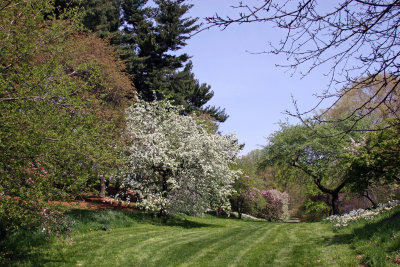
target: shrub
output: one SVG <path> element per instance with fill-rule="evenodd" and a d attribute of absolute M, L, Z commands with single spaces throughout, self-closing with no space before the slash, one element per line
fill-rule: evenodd
<path fill-rule="evenodd" d="M 273 221 L 285 220 L 289 218 L 289 209 L 288 211 L 289 197 L 286 192 L 281 192 L 275 188 L 270 190 L 266 190 L 261 192 L 261 196 L 265 199 L 267 203 L 262 211 L 261 216 L 262 217 L 268 220 Z"/>
<path fill-rule="evenodd" d="M 247 212 L 255 216 L 259 217 L 264 218 L 270 221 L 274 221 L 287 220 L 289 217 L 289 195 L 285 192 L 281 192 L 277 189 L 273 189 L 261 191 L 257 188 L 253 188 L 249 190 L 246 196 L 247 208 Z"/>

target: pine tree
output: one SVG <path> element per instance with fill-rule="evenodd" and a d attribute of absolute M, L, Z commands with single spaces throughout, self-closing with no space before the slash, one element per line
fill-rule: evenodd
<path fill-rule="evenodd" d="M 222 122 L 228 118 L 223 109 L 205 105 L 212 98 L 214 94 L 210 86 L 196 80 L 192 71 L 192 64 L 189 60 L 190 56 L 185 53 L 178 54 L 179 50 L 184 47 L 192 32 L 198 29 L 197 18 L 191 18 L 186 16 L 192 5 L 185 4 L 185 0 L 156 0 L 151 6 L 147 0 L 56 0 L 60 10 L 73 6 L 78 4 L 84 10 L 83 23 L 88 30 L 95 32 L 101 37 L 109 38 L 110 42 L 117 48 L 125 64 L 140 97 L 147 102 L 156 99 L 170 99 L 173 104 L 185 106 L 185 113 L 199 112 L 207 113 L 217 121 Z"/>
<path fill-rule="evenodd" d="M 92 32 L 96 32 L 100 37 L 104 38 L 108 38 L 112 37 L 118 32 L 121 25 L 120 14 L 120 10 L 121 0 L 55 0 L 56 15 L 62 14 L 66 9 L 77 8 L 79 7 L 82 12 L 82 22 L 87 30 Z"/>

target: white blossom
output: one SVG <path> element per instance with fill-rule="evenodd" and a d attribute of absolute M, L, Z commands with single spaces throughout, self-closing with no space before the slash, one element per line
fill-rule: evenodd
<path fill-rule="evenodd" d="M 229 206 L 228 196 L 232 193 L 232 185 L 237 173 L 230 168 L 240 149 L 235 135 L 222 135 L 208 132 L 197 123 L 195 117 L 179 115 L 180 109 L 173 106 L 167 101 L 156 101 L 149 103 L 140 100 L 127 110 L 127 124 L 128 134 L 132 140 L 131 144 L 128 148 L 127 167 L 122 174 L 124 178 L 123 182 L 137 191 L 140 196 L 138 205 L 148 210 L 156 211 L 161 209 L 169 213 L 189 213 L 194 214 L 203 212 L 209 208 Z"/>
<path fill-rule="evenodd" d="M 337 228 L 346 227 L 351 222 L 356 221 L 362 219 L 366 220 L 370 220 L 382 213 L 390 210 L 395 207 L 400 205 L 400 201 L 398 200 L 392 200 L 385 203 L 380 203 L 377 208 L 368 210 L 362 209 L 353 210 L 347 213 L 340 215 L 333 215 L 324 219 L 332 223 Z"/>

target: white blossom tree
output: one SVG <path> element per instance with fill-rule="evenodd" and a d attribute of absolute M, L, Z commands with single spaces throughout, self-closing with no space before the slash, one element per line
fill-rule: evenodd
<path fill-rule="evenodd" d="M 229 168 L 234 162 L 240 147 L 234 134 L 223 136 L 219 134 L 209 132 L 200 125 L 194 117 L 180 115 L 180 109 L 165 101 L 147 103 L 140 100 L 127 110 L 127 128 L 128 134 L 131 139 L 131 143 L 128 147 L 128 162 L 125 170 L 122 174 L 122 182 L 137 193 L 137 204 L 147 210 L 157 211 L 160 215 L 181 213 L 196 214 L 203 212 L 210 208 L 229 206 L 228 196 L 232 193 L 232 185 L 238 172 Z"/>

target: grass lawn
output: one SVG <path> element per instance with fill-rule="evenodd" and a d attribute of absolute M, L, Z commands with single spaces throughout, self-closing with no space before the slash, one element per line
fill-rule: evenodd
<path fill-rule="evenodd" d="M 210 216 L 206 216 L 202 218 L 188 217 L 173 219 L 163 222 L 139 216 L 129 212 L 111 211 L 88 211 L 75 211 L 70 214 L 77 222 L 75 226 L 76 232 L 72 235 L 74 242 L 70 246 L 67 241 L 55 240 L 50 243 L 38 245 L 31 244 L 22 257 L 13 260 L 12 265 L 31 266 L 360 266 L 360 256 L 354 251 L 348 234 L 335 232 L 328 223 L 276 223 L 245 221 L 217 218 Z"/>

